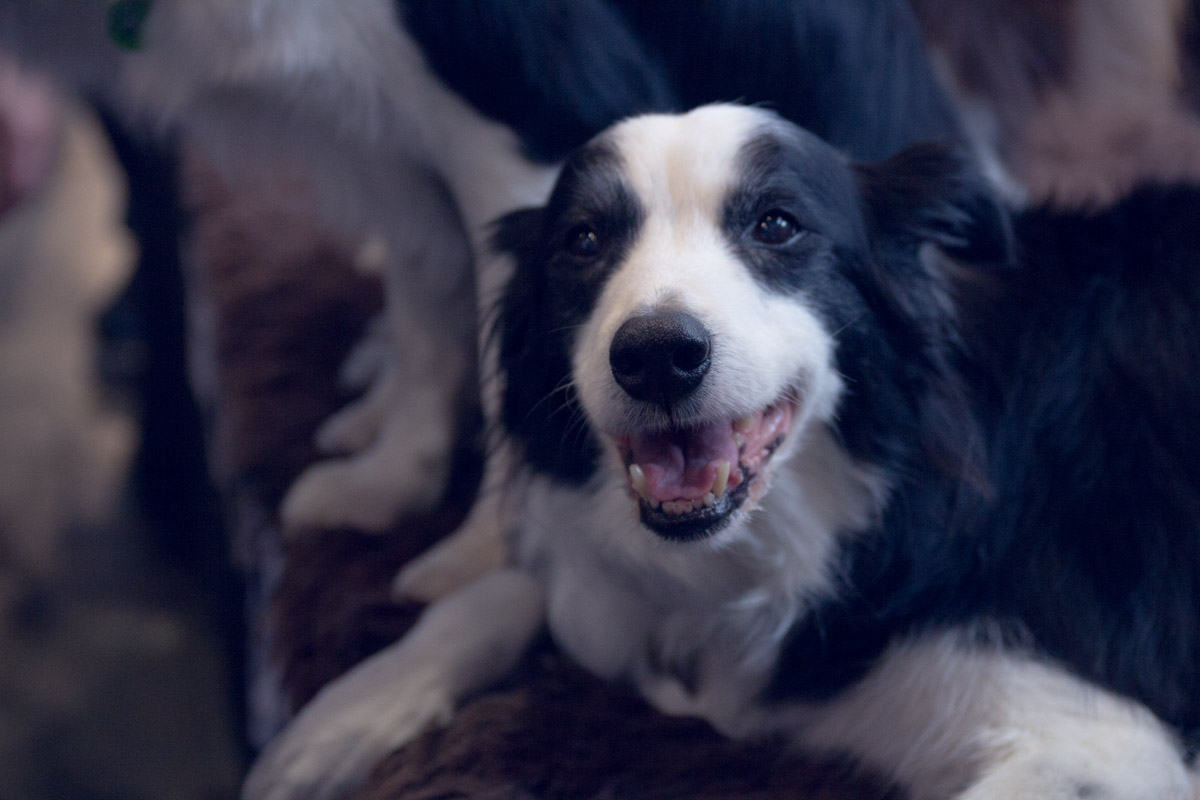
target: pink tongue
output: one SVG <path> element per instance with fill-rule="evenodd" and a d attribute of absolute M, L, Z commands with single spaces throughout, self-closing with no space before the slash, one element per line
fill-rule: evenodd
<path fill-rule="evenodd" d="M 688 429 L 636 434 L 630 439 L 632 462 L 641 466 L 646 478 L 647 493 L 656 500 L 662 502 L 682 499 L 691 500 L 703 498 L 713 484 L 720 462 L 726 460 L 735 468 L 738 462 L 738 447 L 734 441 L 730 421 L 711 423 Z"/>

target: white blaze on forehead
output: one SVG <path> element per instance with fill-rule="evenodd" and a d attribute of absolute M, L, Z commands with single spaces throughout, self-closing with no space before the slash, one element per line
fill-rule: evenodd
<path fill-rule="evenodd" d="M 643 218 L 630 249 L 608 279 L 594 309 L 577 338 L 573 372 L 583 405 L 601 429 L 613 431 L 623 425 L 626 398 L 611 376 L 607 357 L 613 334 L 629 318 L 661 307 L 675 308 L 696 316 L 711 333 L 713 365 L 705 380 L 705 417 L 711 419 L 757 410 L 777 400 L 780 394 L 802 382 L 809 407 L 801 412 L 828 413 L 839 385 L 831 369 L 832 339 L 800 295 L 775 292 L 761 283 L 739 256 L 725 229 L 725 205 L 739 181 L 744 146 L 780 123 L 776 117 L 761 110 L 730 106 L 708 106 L 680 116 L 657 115 L 635 118 L 618 125 L 606 138 L 618 155 L 620 174 L 641 208 Z"/>
<path fill-rule="evenodd" d="M 736 177 L 739 151 L 773 116 L 761 110 L 735 106 L 705 106 L 683 115 L 649 115 L 625 121 L 611 131 L 610 139 L 621 156 L 624 177 L 650 217 L 700 212 L 715 220 L 720 218 L 721 207 Z"/>

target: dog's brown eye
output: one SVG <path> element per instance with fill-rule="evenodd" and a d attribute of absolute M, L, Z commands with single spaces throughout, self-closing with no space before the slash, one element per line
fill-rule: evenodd
<path fill-rule="evenodd" d="M 600 250 L 600 241 L 595 231 L 588 226 L 582 225 L 572 230 L 568 235 L 566 243 L 568 251 L 575 257 L 583 259 L 589 259 L 598 255 Z"/>
<path fill-rule="evenodd" d="M 765 213 L 754 227 L 752 234 L 754 239 L 761 243 L 769 245 L 781 245 L 790 241 L 800 233 L 800 227 L 796 220 L 790 215 L 781 211 L 775 210 Z"/>

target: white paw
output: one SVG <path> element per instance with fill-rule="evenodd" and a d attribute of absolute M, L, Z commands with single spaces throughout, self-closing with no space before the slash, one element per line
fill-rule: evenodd
<path fill-rule="evenodd" d="M 314 440 L 319 451 L 329 454 L 353 453 L 365 450 L 377 439 L 387 420 L 389 411 L 397 405 L 399 388 L 397 378 L 393 371 L 385 370 L 378 374 L 368 391 L 359 399 L 343 408 L 323 422 L 315 433 Z"/>
<path fill-rule="evenodd" d="M 243 787 L 243 800 L 332 800 L 346 795 L 361 783 L 379 761 L 430 727 L 445 725 L 453 717 L 453 700 L 440 684 L 437 676 L 417 671 L 396 671 L 388 675 L 358 675 L 353 671 L 321 692 L 257 759 Z"/>
<path fill-rule="evenodd" d="M 299 530 L 350 527 L 366 531 L 382 531 L 391 526 L 406 512 L 422 511 L 434 507 L 442 496 L 449 473 L 454 430 L 453 415 L 446 403 L 434 410 L 440 387 L 416 387 L 410 392 L 386 391 L 394 402 L 377 407 L 384 416 L 377 437 L 362 451 L 345 458 L 326 461 L 310 466 L 290 488 L 281 505 L 280 514 L 285 530 L 293 533 Z M 350 422 L 359 422 L 351 416 L 344 419 Z"/>
<path fill-rule="evenodd" d="M 407 564 L 395 577 L 392 586 L 393 596 L 430 603 L 455 592 L 486 574 L 503 566 L 507 561 L 507 551 L 504 539 L 504 523 L 495 492 L 483 494 L 477 499 L 464 523 L 453 533 Z"/>
<path fill-rule="evenodd" d="M 339 371 L 339 381 L 343 387 L 353 390 L 364 389 L 373 382 L 376 378 L 396 356 L 385 312 L 371 321 L 362 337 L 355 345 Z"/>
<path fill-rule="evenodd" d="M 350 458 L 323 462 L 308 468 L 290 488 L 281 505 L 280 516 L 284 529 L 289 535 L 303 530 L 324 530 L 343 527 L 372 532 L 380 532 L 390 527 L 406 512 L 421 511 L 434 507 L 441 497 L 448 471 L 448 453 L 436 460 L 416 458 L 406 451 L 387 452 L 385 448 L 373 448 L 364 454 Z"/>

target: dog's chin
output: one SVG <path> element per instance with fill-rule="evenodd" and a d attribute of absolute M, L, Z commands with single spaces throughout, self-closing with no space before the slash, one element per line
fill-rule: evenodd
<path fill-rule="evenodd" d="M 740 417 L 699 421 L 684 426 L 646 429 L 613 437 L 625 467 L 629 493 L 637 507 L 641 522 L 658 536 L 675 541 L 693 541 L 710 537 L 727 527 L 742 512 L 748 511 L 762 499 L 768 488 L 772 457 L 791 432 L 797 409 L 793 400 L 782 398 L 765 407 Z"/>

